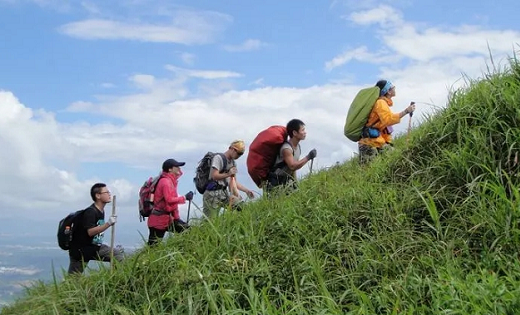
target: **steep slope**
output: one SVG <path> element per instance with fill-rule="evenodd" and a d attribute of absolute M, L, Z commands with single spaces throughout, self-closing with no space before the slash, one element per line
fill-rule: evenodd
<path fill-rule="evenodd" d="M 377 314 L 381 313 L 454 314 L 514 314 L 520 309 L 520 265 L 518 259 L 520 231 L 519 155 L 520 147 L 520 64 L 514 59 L 508 69 L 468 84 L 467 88 L 453 93 L 448 106 L 414 130 L 408 145 L 403 138 L 397 140 L 396 150 L 363 168 L 353 161 L 322 171 L 302 181 L 299 191 L 291 195 L 253 203 L 241 213 L 227 213 L 213 221 L 204 223 L 152 250 L 144 249 L 114 271 L 104 270 L 87 277 L 73 277 L 57 284 L 40 284 L 29 290 L 24 298 L 3 310 L 2 314 L 285 314 Z"/>

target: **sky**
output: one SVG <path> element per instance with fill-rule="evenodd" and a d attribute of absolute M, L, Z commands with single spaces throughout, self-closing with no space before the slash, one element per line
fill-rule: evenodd
<path fill-rule="evenodd" d="M 307 139 L 301 143 L 302 155 L 316 147 L 318 154 L 312 168 L 316 170 L 353 158 L 358 146 L 343 136 L 343 128 L 348 107 L 359 89 L 372 86 L 380 79 L 389 79 L 396 87 L 394 111 L 401 111 L 413 100 L 418 106 L 412 122 L 416 127 L 425 116 L 446 105 L 449 92 L 464 85 L 467 80 L 480 78 L 491 68 L 505 66 L 520 44 L 517 16 L 520 6 L 518 0 L 487 1 L 405 0 L 383 1 L 368 0 L 300 1 L 198 1 L 129 0 L 118 1 L 0 0 L 0 177 L 0 234 L 6 239 L 23 231 L 23 235 L 40 240 L 44 237 L 54 240 L 58 221 L 68 213 L 86 207 L 91 203 L 89 189 L 96 182 L 105 182 L 117 197 L 116 243 L 132 244 L 141 240 L 139 233 L 147 235 L 146 225 L 138 220 L 137 197 L 139 188 L 148 177 L 157 175 L 164 160 L 171 157 L 186 163 L 179 185 L 179 194 L 195 189 L 192 180 L 197 163 L 207 151 L 224 152 L 234 139 L 244 139 L 248 145 L 260 131 L 271 125 L 284 125 L 293 117 L 306 122 Z M 239 182 L 259 192 L 247 174 L 245 154 L 238 162 Z M 394 129 L 404 133 L 409 122 L 406 118 Z M 201 213 L 192 205 L 190 216 L 197 216 Z M 302 176 L 310 171 L 307 165 L 298 173 Z M 187 206 L 181 206 L 182 217 L 186 218 Z M 196 194 L 195 203 L 201 207 L 201 197 Z"/>

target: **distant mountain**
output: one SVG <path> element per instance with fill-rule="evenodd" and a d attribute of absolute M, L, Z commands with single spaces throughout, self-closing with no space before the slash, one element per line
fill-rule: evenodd
<path fill-rule="evenodd" d="M 0 236 L 0 309 L 5 305 L 12 302 L 23 294 L 25 287 L 36 281 L 41 280 L 47 282 L 53 280 L 54 275 L 59 282 L 63 278 L 63 272 L 67 271 L 69 261 L 68 256 L 68 252 L 60 249 L 57 244 L 54 230 L 49 228 L 38 231 L 29 231 L 18 235 L 3 233 Z M 125 252 L 129 253 L 137 247 L 140 247 L 142 243 L 141 236 L 136 231 L 119 231 L 116 243 L 124 246 Z M 105 243 L 110 244 L 110 232 L 105 237 Z M 88 267 L 96 270 L 96 262 L 91 262 Z"/>

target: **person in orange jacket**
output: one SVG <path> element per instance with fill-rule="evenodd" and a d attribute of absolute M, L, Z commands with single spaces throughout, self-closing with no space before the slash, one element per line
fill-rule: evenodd
<path fill-rule="evenodd" d="M 393 113 L 390 108 L 393 104 L 392 98 L 396 96 L 395 87 L 390 81 L 384 80 L 380 80 L 375 85 L 380 88 L 380 96 L 374 105 L 368 119 L 367 123 L 363 129 L 363 134 L 358 143 L 360 161 L 361 165 L 367 163 L 380 153 L 392 147 L 392 139 L 393 125 L 398 124 L 405 115 L 414 113 L 415 105 L 413 104 L 407 107 L 404 111 L 397 113 Z"/>

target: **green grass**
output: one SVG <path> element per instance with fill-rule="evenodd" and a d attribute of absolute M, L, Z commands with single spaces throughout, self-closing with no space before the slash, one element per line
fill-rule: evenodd
<path fill-rule="evenodd" d="M 509 67 L 477 81 L 468 80 L 468 86 L 452 93 L 448 107 L 429 117 L 412 133 L 408 145 L 405 135 L 396 141 L 396 150 L 362 168 L 355 160 L 314 174 L 301 182 L 300 190 L 289 196 L 260 200 L 250 204 L 242 213 L 227 213 L 211 222 L 202 224 L 154 249 L 143 249 L 112 272 L 107 269 L 82 277 L 68 277 L 60 283 L 39 284 L 29 289 L 25 296 L 12 305 L 3 309 L 1 314 L 425 314 L 517 314 L 520 309 L 520 195 L 519 191 L 520 113 L 520 63 L 513 58 Z"/>

